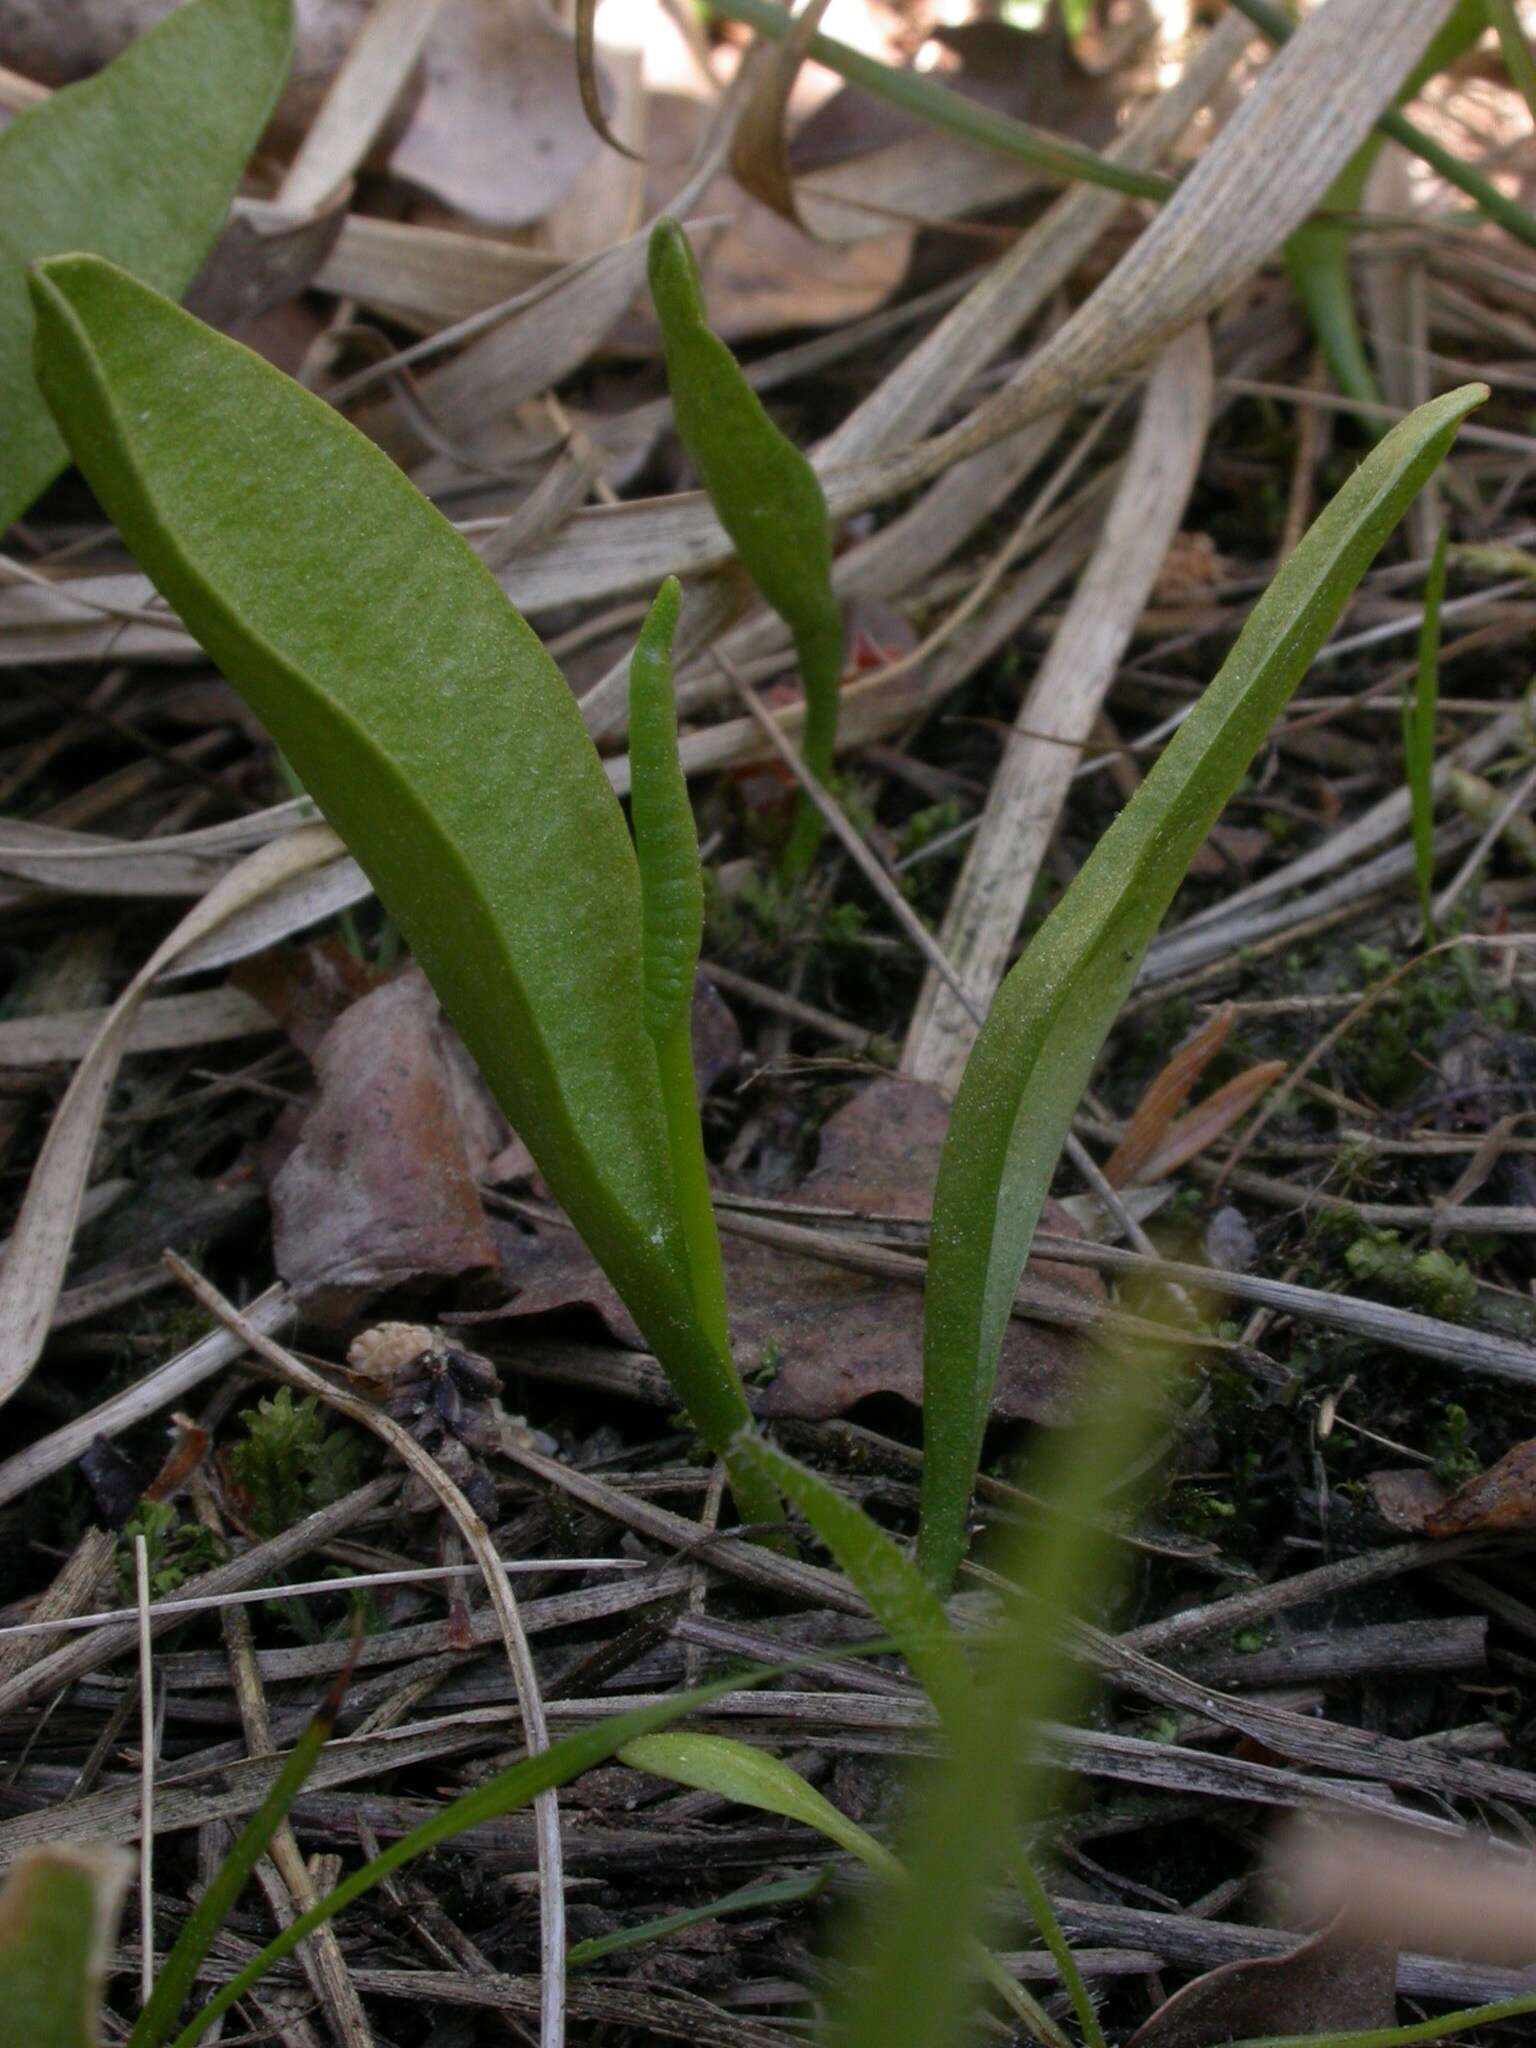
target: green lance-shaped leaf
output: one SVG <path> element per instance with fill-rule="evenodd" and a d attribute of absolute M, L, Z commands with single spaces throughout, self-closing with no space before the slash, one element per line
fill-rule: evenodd
<path fill-rule="evenodd" d="M 819 1475 L 756 1435 L 744 1435 L 737 1447 L 738 1458 L 759 1470 L 769 1484 L 803 1513 L 901 1653 L 946 1725 L 971 1689 L 970 1673 L 961 1647 L 933 1585 L 864 1509 L 838 1492 Z"/>
<path fill-rule="evenodd" d="M 0 533 L 7 529 L 67 464 L 67 450 L 33 377 L 33 314 L 26 287 L 26 266 L 40 258 L 78 249 L 101 253 L 174 298 L 189 287 L 216 235 L 287 71 L 292 41 L 291 0 L 189 0 L 95 76 L 20 114 L 0 136 Z"/>
<path fill-rule="evenodd" d="M 684 1731 L 643 1737 L 619 1750 L 620 1760 L 642 1770 L 810 1826 L 853 1855 L 885 1881 L 903 1881 L 903 1867 L 883 1844 L 836 1808 L 789 1765 L 773 1755 L 733 1739 Z M 1049 2048 L 1069 2048 L 1064 2034 L 1036 2002 L 984 1948 L 972 1946 L 971 1962 L 1032 2034 Z"/>
<path fill-rule="evenodd" d="M 692 997 L 703 932 L 704 896 L 695 824 L 679 754 L 671 652 L 680 604 L 680 586 L 667 577 L 642 627 L 631 663 L 629 703 L 631 806 L 641 890 L 644 1019 L 658 1062 L 675 1192 L 681 1215 L 695 1305 L 701 1322 L 724 1354 L 730 1355 L 725 1284 L 704 1151 L 691 1040 Z"/>
<path fill-rule="evenodd" d="M 77 462 L 144 567 L 227 677 L 240 689 L 366 872 L 567 1213 L 621 1294 L 705 1438 L 722 1453 L 749 1417 L 737 1375 L 696 1315 L 671 1173 L 659 1074 L 643 1018 L 639 876 L 624 818 L 560 671 L 472 550 L 383 454 L 329 407 L 257 358 L 95 257 L 50 261 L 35 278 L 39 376 Z M 751 1481 L 737 1500 L 749 1520 L 771 1519 L 776 1505 Z"/>
<path fill-rule="evenodd" d="M 748 576 L 791 631 L 806 700 L 803 752 L 807 765 L 819 780 L 827 781 L 833 765 L 843 653 L 843 622 L 831 580 L 832 551 L 828 514 L 821 486 L 809 461 L 775 426 L 729 349 L 707 325 L 698 270 L 685 233 L 677 221 L 663 217 L 651 232 L 648 281 L 662 331 L 667 374 L 678 434 Z M 804 871 L 820 837 L 821 820 L 803 796 L 784 858 L 791 879 Z"/>
<path fill-rule="evenodd" d="M 1042 1721 L 1064 1720 L 1079 1711 L 1092 1680 L 1086 1661 L 1071 1654 L 1070 1620 L 1101 1600 L 1115 1565 L 1101 1509 L 1109 1488 L 1138 1463 L 1162 1419 L 1142 1354 L 1127 1349 L 1107 1355 L 1084 1425 L 1054 1437 L 1044 1450 L 1044 1471 L 1031 1479 L 1058 1512 L 1013 1535 L 993 1564 L 1004 1592 L 1002 1621 L 977 1647 L 975 1683 L 948 1727 L 949 1754 L 923 1774 L 896 1850 L 909 1881 L 890 1885 L 858 1931 L 852 1952 L 859 1965 L 828 2030 L 846 2048 L 883 2048 L 894 2040 L 944 2048 L 975 2035 L 964 2030 L 976 1944 L 989 1938 L 988 1894 L 1015 1856 L 1021 1835 L 1044 1819 L 1057 1773 L 1042 1756 L 1036 1734 Z M 1074 1992 L 1087 2003 L 1074 1968 Z"/>
<path fill-rule="evenodd" d="M 1332 183 L 1316 217 L 1290 235 L 1283 250 L 1290 277 L 1340 392 L 1372 406 L 1381 403 L 1381 395 L 1359 330 L 1350 271 L 1350 251 L 1355 229 L 1346 221 L 1328 217 L 1358 212 L 1368 179 L 1387 136 L 1378 130 L 1363 144 Z M 1397 105 L 1412 99 L 1424 84 L 1476 42 L 1485 25 L 1484 0 L 1459 0 L 1396 95 Z M 1379 421 L 1367 414 L 1361 422 L 1373 436 L 1384 431 Z"/>
<path fill-rule="evenodd" d="M 69 1846 L 34 1849 L 17 1860 L 0 1891 L 0 2006 L 7 2036 L 28 2048 L 98 2048 L 102 1985 L 114 1942 L 122 1898 L 132 1866 L 124 1851 L 110 1846 Z"/>
<path fill-rule="evenodd" d="M 1386 435 L 1319 517 L 1259 601 L 1225 664 L 1004 982 L 976 1041 L 955 1102 L 936 1183 L 925 1308 L 923 1506 L 918 1558 L 936 1585 L 948 1586 L 964 1550 L 966 1516 L 1001 1344 L 1029 1245 L 1065 1136 L 1104 1039 L 1134 981 L 1141 957 L 1201 843 L 1379 547 L 1448 448 L 1461 419 L 1487 396 L 1486 386 L 1467 385 L 1418 409 Z"/>

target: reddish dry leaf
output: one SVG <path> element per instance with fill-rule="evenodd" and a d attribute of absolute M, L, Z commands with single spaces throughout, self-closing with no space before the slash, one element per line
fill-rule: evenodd
<path fill-rule="evenodd" d="M 1377 1514 L 1393 1529 L 1410 1534 L 1424 1534 L 1427 1520 L 1442 1508 L 1447 1498 L 1446 1487 L 1425 1467 L 1376 1471 L 1368 1475 L 1367 1482 Z"/>
<path fill-rule="evenodd" d="M 477 1182 L 504 1132 L 482 1113 L 477 1130 L 466 1124 L 484 1098 L 422 975 L 412 970 L 355 1002 L 325 1034 L 312 1055 L 319 1091 L 295 1147 L 272 1181 L 274 1252 L 278 1274 L 303 1296 L 309 1313 L 323 1320 L 351 1321 L 365 1301 L 383 1292 L 462 1280 L 494 1270 L 497 1253 L 481 1208 Z"/>
<path fill-rule="evenodd" d="M 1126 2043 L 1126 2048 L 1224 2048 L 1227 2043 L 1268 2035 L 1302 2035 L 1390 2026 L 1395 2022 L 1396 1953 L 1392 1947 L 1364 1941 L 1337 1922 L 1284 1955 L 1237 1961 L 1211 1970 L 1177 1991 Z"/>
<path fill-rule="evenodd" d="M 1260 1064 L 1239 1074 L 1170 1125 L 1136 1175 L 1138 1182 L 1149 1184 L 1166 1177 L 1200 1154 L 1243 1117 L 1286 1072 L 1286 1062 L 1277 1060 Z"/>
<path fill-rule="evenodd" d="M 305 945 L 275 947 L 235 964 L 230 975 L 231 983 L 263 1005 L 298 1049 L 312 1059 L 324 1035 L 351 1006 L 380 985 L 379 973 L 357 958 L 339 937 L 332 935 Z"/>
<path fill-rule="evenodd" d="M 1139 1177 L 1202 1073 L 1224 1044 L 1235 1013 L 1228 1003 L 1180 1045 L 1147 1089 L 1127 1125 L 1123 1136 L 1103 1170 L 1112 1186 L 1126 1186 Z"/>
<path fill-rule="evenodd" d="M 833 1265 L 725 1231 L 722 1240 L 735 1353 L 757 1411 L 766 1416 L 814 1420 L 842 1413 L 865 1397 L 890 1392 L 919 1405 L 922 1380 L 922 1294 L 918 1286 Z M 871 1083 L 823 1126 L 819 1164 L 791 1199 L 810 1205 L 925 1221 L 948 1115 L 947 1099 L 928 1085 L 892 1077 Z M 505 1279 L 519 1291 L 506 1313 L 515 1318 L 583 1306 L 598 1316 L 618 1341 L 642 1349 L 639 1332 L 573 1232 L 557 1229 L 533 1231 L 497 1223 Z M 1081 1344 L 1073 1332 L 1017 1320 L 1011 1323 L 998 1380 L 994 1411 L 1002 1418 L 1061 1423 L 1071 1416 Z M 1054 1285 L 1072 1305 L 1098 1307 L 1106 1298 L 1097 1274 L 1035 1260 L 1030 1277 Z M 1043 1227 L 1073 1233 L 1070 1217 L 1048 1204 Z"/>
<path fill-rule="evenodd" d="M 1442 1538 L 1458 1535 L 1526 1530 L 1536 1527 L 1536 1437 L 1514 1447 L 1485 1472 L 1478 1474 L 1456 1489 L 1442 1505 L 1426 1515 L 1423 1527 L 1428 1536 Z"/>

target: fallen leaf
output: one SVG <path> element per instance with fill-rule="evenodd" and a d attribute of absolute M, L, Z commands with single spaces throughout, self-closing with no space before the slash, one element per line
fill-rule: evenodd
<path fill-rule="evenodd" d="M 734 1349 L 757 1413 L 779 1418 L 818 1419 L 842 1413 L 867 1396 L 891 1392 L 918 1406 L 922 1389 L 922 1291 L 915 1285 L 846 1268 L 727 1231 L 721 1234 Z M 925 1221 L 948 1114 L 947 1099 L 928 1085 L 892 1077 L 871 1083 L 823 1126 L 819 1163 L 789 1201 Z M 574 1232 L 496 1223 L 504 1278 L 519 1291 L 505 1314 L 517 1318 L 581 1307 L 596 1315 L 619 1342 L 643 1349 L 640 1334 Z M 995 1412 L 1000 1418 L 1061 1423 L 1070 1418 L 1081 1346 L 1074 1332 L 1016 1319 L 1010 1326 L 997 1385 Z M 1031 1261 L 1030 1279 L 1051 1285 L 1076 1306 L 1097 1307 L 1106 1299 L 1102 1281 L 1088 1269 Z M 1042 1227 L 1076 1236 L 1070 1217 L 1048 1203 Z"/>
<path fill-rule="evenodd" d="M 1435 1538 L 1498 1531 L 1506 1532 L 1536 1528 L 1536 1437 L 1517 1445 L 1485 1471 L 1469 1479 L 1423 1519 L 1424 1532 Z"/>
<path fill-rule="evenodd" d="M 348 1008 L 379 986 L 379 976 L 334 934 L 305 945 L 272 947 L 236 964 L 230 976 L 231 984 L 260 1003 L 300 1051 L 312 1059 L 322 1039 Z"/>
<path fill-rule="evenodd" d="M 1285 1061 L 1275 1060 L 1258 1064 L 1235 1076 L 1170 1125 L 1143 1164 L 1137 1177 L 1148 1184 L 1164 1179 L 1204 1151 L 1238 1122 L 1288 1070 Z"/>
<path fill-rule="evenodd" d="M 1430 1517 L 1442 1508 L 1447 1498 L 1447 1490 L 1429 1469 L 1418 1467 L 1371 1472 L 1366 1481 L 1375 1508 L 1381 1519 L 1394 1529 L 1409 1534 L 1422 1534 Z"/>
<path fill-rule="evenodd" d="M 537 0 L 455 0 L 438 21 L 424 53 L 425 86 L 408 125 L 389 157 L 391 173 L 473 219 L 500 228 L 526 226 L 546 215 L 601 145 L 583 114 L 573 38 Z"/>
<path fill-rule="evenodd" d="M 697 246 L 711 327 L 732 343 L 786 329 L 834 325 L 865 316 L 884 303 L 906 275 L 912 235 L 904 226 L 849 245 L 831 246 L 812 240 L 771 210 L 748 197 L 727 173 L 712 181 L 691 211 L 696 218 L 727 215 L 730 225 L 700 238 Z M 650 99 L 645 211 L 648 217 L 661 210 L 683 182 L 711 112 L 696 99 L 680 94 L 656 93 Z M 635 307 L 616 331 L 615 341 L 654 352 L 658 342 L 649 303 Z"/>
<path fill-rule="evenodd" d="M 1229 1002 L 1179 1045 L 1146 1089 L 1125 1128 L 1124 1134 L 1104 1167 L 1105 1178 L 1115 1187 L 1125 1186 L 1137 1178 L 1199 1078 L 1226 1041 L 1235 1012 Z"/>
<path fill-rule="evenodd" d="M 1395 2021 L 1396 1952 L 1392 1947 L 1366 1942 L 1337 1922 L 1284 1955 L 1236 1961 L 1211 1970 L 1177 1991 L 1127 2042 L 1124 2048 L 1219 2048 L 1252 2036 L 1307 2034 L 1391 2026 Z"/>
<path fill-rule="evenodd" d="M 495 1270 L 497 1251 L 481 1209 L 477 1183 L 495 1148 L 487 1128 L 467 1128 L 462 1104 L 475 1100 L 482 1084 L 465 1076 L 466 1058 L 444 1023 L 425 978 L 412 969 L 352 1004 L 321 1038 L 312 1055 L 319 1092 L 292 1152 L 271 1181 L 275 1261 L 279 1275 L 304 1298 L 307 1313 L 322 1321 L 351 1321 L 365 1301 L 386 1291 L 459 1281 Z"/>

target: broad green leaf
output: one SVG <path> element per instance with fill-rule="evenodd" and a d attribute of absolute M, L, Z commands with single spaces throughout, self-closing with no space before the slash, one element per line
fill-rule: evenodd
<path fill-rule="evenodd" d="M 686 234 L 676 221 L 663 217 L 651 232 L 648 279 L 662 332 L 667 374 L 678 433 L 749 578 L 791 630 L 806 700 L 803 752 L 807 766 L 824 783 L 832 770 L 843 655 L 842 614 L 831 583 L 832 549 L 827 509 L 819 480 L 808 459 L 775 426 L 729 349 L 707 325 L 698 270 Z M 784 861 L 791 878 L 803 871 L 821 834 L 820 816 L 803 794 Z"/>
<path fill-rule="evenodd" d="M 648 1736 L 624 1745 L 619 1760 L 646 1771 L 810 1826 L 853 1855 L 887 1882 L 898 1883 L 905 1877 L 901 1865 L 882 1843 L 838 1810 L 790 1766 L 772 1754 L 733 1739 L 686 1732 Z M 989 1952 L 969 1944 L 971 1963 L 1046 2048 L 1068 2048 L 1061 2030 Z M 921 2042 L 921 2035 L 896 2034 L 892 2040 Z"/>
<path fill-rule="evenodd" d="M 817 1474 L 754 1434 L 738 1441 L 737 1458 L 753 1467 L 804 1514 L 900 1651 L 946 1726 L 971 1687 L 970 1673 L 962 1649 L 933 1585 L 864 1509 L 840 1494 Z"/>
<path fill-rule="evenodd" d="M 856 1931 L 850 1954 L 859 1967 L 829 2034 L 844 2048 L 885 2048 L 896 2040 L 940 2048 L 977 2036 L 966 2029 L 978 1944 L 994 1937 L 986 1917 L 988 1896 L 1014 1859 L 1022 1833 L 1044 1819 L 1056 1774 L 1041 1761 L 1033 1733 L 1042 1721 L 1067 1719 L 1083 1706 L 1092 1674 L 1067 1648 L 1069 1620 L 1101 1597 L 1115 1561 L 1101 1510 L 1109 1487 L 1140 1460 L 1152 1433 L 1164 1426 L 1143 1355 L 1114 1357 L 1082 1425 L 1051 1440 L 1037 1490 L 1060 1511 L 1014 1536 L 994 1564 L 1005 1595 L 1002 1623 L 980 1644 L 974 1685 L 947 1729 L 950 1753 L 921 1779 L 896 1851 L 907 1881 L 889 1885 Z"/>
<path fill-rule="evenodd" d="M 869 1833 L 844 1815 L 790 1766 L 771 1753 L 725 1737 L 686 1731 L 645 1736 L 626 1743 L 618 1753 L 621 1761 L 652 1774 L 793 1820 L 815 1829 L 885 1877 L 897 1874 L 899 1867 L 889 1851 Z"/>
<path fill-rule="evenodd" d="M 189 287 L 215 237 L 286 74 L 292 42 L 291 0 L 190 0 L 97 74 L 17 116 L 0 136 L 0 534 L 66 466 L 67 451 L 33 378 L 33 315 L 26 288 L 26 266 L 40 258 L 75 250 L 99 252 L 175 298 Z"/>
<path fill-rule="evenodd" d="M 642 627 L 631 662 L 629 734 L 632 819 L 640 880 L 645 1024 L 657 1056 L 675 1193 L 682 1221 L 694 1300 L 701 1323 L 723 1353 L 728 1353 L 729 1338 L 723 1265 L 711 1200 L 692 1049 L 692 1000 L 704 925 L 704 893 L 696 830 L 679 752 L 671 651 L 680 605 L 680 586 L 671 576 L 665 580 Z"/>
<path fill-rule="evenodd" d="M 1105 1037 L 1131 988 L 1142 956 L 1198 848 L 1379 547 L 1449 446 L 1459 423 L 1488 393 L 1471 384 L 1420 408 L 1385 436 L 1316 521 L 1259 601 L 1222 668 L 1001 986 L 972 1052 L 952 1113 L 935 1189 L 925 1309 L 923 1515 L 918 1557 L 935 1584 L 947 1587 L 964 1551 L 966 1516 L 1001 1344 L 1033 1233 L 1066 1134 Z"/>
<path fill-rule="evenodd" d="M 267 1793 L 245 1823 L 195 1904 L 130 2034 L 127 2048 L 160 2048 L 180 2012 L 201 1965 L 275 1833 L 286 1818 L 334 1728 L 351 1675 L 358 1639 L 354 1637 L 353 1654 L 329 1688 L 325 1699 L 286 1756 Z"/>
<path fill-rule="evenodd" d="M 240 1999 L 307 1936 L 398 1869 L 450 1841 L 471 1828 L 532 1803 L 542 1793 L 566 1783 L 614 1755 L 627 1744 L 665 1728 L 685 1714 L 703 1708 L 722 1695 L 781 1675 L 786 1666 L 735 1673 L 651 1705 L 607 1718 L 536 1753 L 448 1803 L 348 1877 L 287 1926 L 175 2036 L 174 2048 L 192 2048 L 218 2017 Z"/>
<path fill-rule="evenodd" d="M 115 1938 L 122 1899 L 132 1864 L 125 1852 L 103 1845 L 50 1847 L 26 1852 L 10 1870 L 0 1894 L 0 2006 L 10 2038 L 28 2048 L 98 2048 L 102 1984 Z"/>
<path fill-rule="evenodd" d="M 55 258 L 34 276 L 40 380 L 80 467 L 152 579 L 254 710 L 374 885 L 558 1199 L 621 1294 L 705 1437 L 722 1453 L 749 1417 L 733 1364 L 698 1322 L 673 1186 L 657 1060 L 644 1024 L 639 874 L 624 818 L 562 675 L 484 565 L 384 454 L 316 397 L 99 258 Z M 737 1499 L 749 1520 L 771 1519 L 776 1505 L 755 1485 Z"/>

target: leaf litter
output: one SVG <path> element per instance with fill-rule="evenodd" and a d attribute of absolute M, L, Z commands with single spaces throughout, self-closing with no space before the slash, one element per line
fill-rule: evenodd
<path fill-rule="evenodd" d="M 775 417 L 821 466 L 844 562 L 902 518 L 915 566 L 876 593 L 894 611 L 873 658 L 844 679 L 844 808 L 930 929 L 962 904 L 966 844 L 981 845 L 982 900 L 1000 876 L 980 819 L 1021 785 L 1049 795 L 1034 866 L 982 914 L 1004 958 L 1082 860 L 1229 642 L 1304 504 L 1320 502 L 1365 445 L 1346 416 L 1319 433 L 1328 396 L 1278 255 L 1437 24 L 1427 5 L 1390 12 L 1347 6 L 1274 68 L 1233 24 L 1184 43 L 1156 10 L 1104 8 L 1078 47 L 977 15 L 930 35 L 909 9 L 834 1 L 822 32 L 999 114 L 1188 176 L 1162 208 L 1088 186 L 1055 188 L 807 63 L 740 117 L 749 36 L 609 0 L 595 19 L 597 83 L 642 172 L 613 157 L 582 112 L 574 35 L 533 1 L 452 0 L 339 149 L 349 182 L 295 213 L 277 202 L 371 10 L 304 0 L 298 58 L 193 303 L 344 403 L 476 539 L 502 532 L 497 571 L 574 673 L 594 683 L 613 781 L 625 787 L 622 723 L 600 678 L 629 644 L 628 606 L 684 571 L 701 620 L 725 621 L 759 685 L 793 680 L 781 639 L 724 568 L 727 550 L 672 438 L 648 308 L 642 229 L 680 205 L 700 258 L 711 322 L 744 353 Z M 715 1530 L 719 1495 L 674 1430 L 638 1332 L 539 1182 L 365 892 L 318 831 L 303 847 L 270 753 L 67 479 L 12 534 L 0 653 L 16 686 L 0 725 L 7 958 L 19 999 L 0 1026 L 13 1232 L 1 1280 L 20 1493 L 9 1496 L 3 1626 L 104 1605 L 136 1489 L 154 1497 L 177 1590 L 268 1585 L 249 1666 L 279 1740 L 291 1740 L 315 1673 L 337 1667 L 341 1602 L 282 1597 L 285 1577 L 464 1562 L 467 1576 L 380 1596 L 346 1730 L 360 1747 L 295 1812 L 304 1850 L 396 1836 L 480 1771 L 459 1715 L 506 1716 L 522 1682 L 418 1461 L 468 1488 L 502 1555 L 599 1555 L 640 1568 L 553 1580 L 523 1603 L 551 1719 L 665 1692 L 729 1656 L 744 1632 L 837 1642 L 863 1626 L 848 1582 Z M 1204 1353 L 1202 1398 L 1160 1452 L 1155 1528 L 1115 1619 L 1156 1644 L 1176 1678 L 1128 1663 L 1076 1734 L 1071 1798 L 1050 1815 L 1046 1871 L 1111 2037 L 1160 2047 L 1386 2023 L 1397 2003 L 1463 2004 L 1515 1990 L 1527 1951 L 1509 1842 L 1478 1851 L 1490 1801 L 1512 1837 L 1529 1824 L 1529 1609 L 1519 1550 L 1533 1523 L 1530 887 L 1522 816 L 1485 839 L 1459 905 L 1458 949 L 1391 979 L 1420 948 L 1396 726 L 1427 565 L 1404 543 L 1385 556 L 1228 810 L 1100 1061 L 1076 1123 L 1118 1205 L 1067 1169 L 1010 1323 L 978 1516 L 1029 1512 L 1030 1444 L 1075 1413 L 1083 1330 L 1137 1315 L 1164 1286 L 1157 1259 L 1231 1285 Z M 695 627 L 682 681 L 685 759 L 712 875 L 710 955 L 693 1014 L 737 1352 L 755 1410 L 902 1536 L 911 1529 L 920 1383 L 920 1278 L 945 1097 L 902 1052 L 925 969 L 883 903 L 835 852 L 799 900 L 767 880 L 760 738 L 704 656 L 719 624 Z M 569 1793 L 565 1885 L 571 1938 L 617 1945 L 568 1992 L 571 2035 L 781 2040 L 803 2017 L 827 1846 L 804 1828 L 697 1791 L 681 1801 L 615 1764 Z M 1531 251 L 1416 172 L 1349 252 L 1382 388 L 1406 399 L 1484 374 L 1499 392 L 1441 495 L 1454 541 L 1520 549 L 1530 512 L 1517 357 L 1527 344 Z M 404 1887 L 369 1930 L 340 1924 L 353 2000 L 297 2017 L 278 1978 L 251 2018 L 315 2039 L 345 2009 L 387 2038 L 497 2037 L 538 2013 L 537 1837 L 516 1815 L 455 1844 L 443 1899 Z M 157 1240 L 203 1255 L 266 1327 L 301 1313 L 303 1338 L 343 1375 L 350 1345 L 382 1313 L 420 1315 L 431 1344 L 490 1364 L 416 1371 L 393 1389 L 408 1450 L 332 1412 L 295 1527 L 267 1534 L 228 1457 L 260 1411 L 234 1348 L 143 1287 Z M 1528 771 L 1528 588 L 1508 557 L 1453 555 L 1436 732 L 1438 880 L 1448 883 Z M 19 1759 L 0 1818 L 0 1856 L 46 1825 L 129 1839 L 137 1823 L 119 1780 L 131 1630 L 86 1632 L 65 1661 L 3 1666 L 7 1752 Z M 752 1738 L 787 1754 L 846 1817 L 884 1834 L 899 1761 L 931 1738 L 899 1674 L 882 1665 L 769 1688 Z M 1329 1882 L 1363 1898 L 1373 1869 L 1404 1867 L 1402 1823 L 1466 1859 L 1426 1868 L 1430 1911 L 1384 1903 L 1367 1937 L 1336 1923 L 1322 1881 L 1300 1917 L 1251 1886 L 1253 1823 L 1263 1804 L 1298 1804 L 1319 1786 L 1395 1810 L 1390 1863 L 1334 1859 Z M 193 1809 L 162 1785 L 157 1882 L 186 1896 L 197 1875 L 188 1827 L 248 1813 L 261 1792 L 219 1640 L 195 1621 L 163 1655 L 164 1766 L 223 1804 Z M 1120 589 L 1104 546 L 1162 349 L 1209 314 L 1210 418 L 1187 410 L 1146 564 Z M 1490 156 L 1511 197 L 1532 200 L 1527 113 L 1489 37 L 1413 107 L 1413 118 L 1459 155 Z M 12 5 L 0 65 L 52 88 L 98 71 L 165 5 Z M 156 1494 L 173 1403 L 196 1406 L 213 1448 L 196 1481 L 224 1499 L 228 1563 L 196 1556 L 189 1480 Z M 113 896 L 105 987 L 39 973 L 46 924 L 77 926 Z M 1101 675 L 1079 675 L 1070 579 L 1121 597 Z M 1495 1954 L 1435 1910 L 1436 1890 L 1491 1888 L 1515 1932 Z M 1049 415 L 1081 471 L 1005 470 L 993 444 Z M 142 972 L 190 900 L 191 993 Z M 1095 701 L 1060 732 L 1033 678 L 1067 672 Z M 1190 1691 L 1249 1660 L 1248 1713 Z M 1022 1925 L 1014 1961 L 1046 2000 L 1056 1964 Z M 213 899 L 254 890 L 222 935 L 199 937 Z M 1307 1675 L 1276 1696 L 1284 1652 L 1305 1644 Z M 1502 1377 L 1478 1373 L 1475 1337 L 1502 1346 Z M 1275 1299 L 1241 1298 L 1245 1278 L 1295 1283 Z"/>

